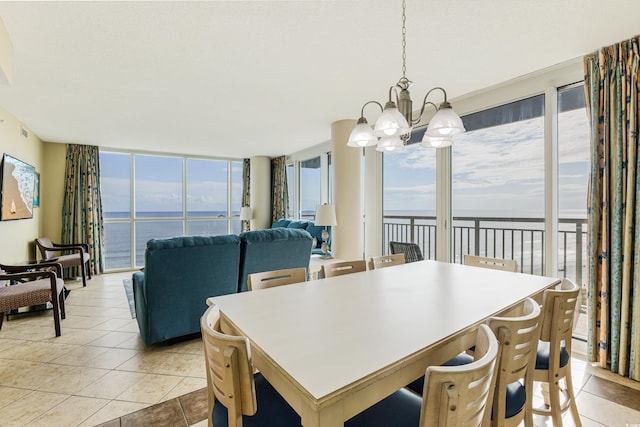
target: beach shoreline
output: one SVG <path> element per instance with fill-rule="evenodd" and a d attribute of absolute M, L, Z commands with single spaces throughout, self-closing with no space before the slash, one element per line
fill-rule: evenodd
<path fill-rule="evenodd" d="M 10 167 L 11 169 L 3 172 L 3 177 L 6 181 L 3 184 L 1 220 L 27 219 L 32 218 L 32 213 L 22 198 L 18 185 L 18 182 L 13 174 L 15 167 L 14 165 L 5 162 L 4 167 Z M 11 208 L 12 200 L 15 204 L 16 212 L 11 212 Z"/>

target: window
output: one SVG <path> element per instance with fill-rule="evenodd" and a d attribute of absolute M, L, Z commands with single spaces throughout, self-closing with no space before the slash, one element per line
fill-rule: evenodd
<path fill-rule="evenodd" d="M 383 249 L 383 253 L 390 253 L 389 241 L 401 241 L 418 243 L 421 247 L 425 259 L 435 259 L 435 223 L 436 201 L 436 150 L 423 148 L 417 143 L 410 143 L 404 152 L 383 154 Z M 415 134 L 411 141 L 422 139 L 422 131 L 419 137 Z"/>
<path fill-rule="evenodd" d="M 462 117 L 467 132 L 457 136 L 452 149 L 452 175 L 453 252 L 455 262 L 462 262 L 464 254 L 515 259 L 523 272 L 543 274 L 544 185 L 544 94 L 533 97 L 477 112 Z"/>
<path fill-rule="evenodd" d="M 239 212 L 242 200 L 242 163 L 235 161 L 107 152 L 100 153 L 101 169 L 101 189 L 103 206 L 105 249 L 105 270 L 130 268 L 144 265 L 144 253 L 148 239 L 188 235 L 218 235 L 240 232 Z"/>
<path fill-rule="evenodd" d="M 300 202 L 301 218 L 313 218 L 315 215 L 316 206 L 321 203 L 321 179 L 320 156 L 305 160 L 300 162 Z"/>

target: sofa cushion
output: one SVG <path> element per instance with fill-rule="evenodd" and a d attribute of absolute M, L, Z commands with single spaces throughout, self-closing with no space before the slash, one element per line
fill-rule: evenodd
<path fill-rule="evenodd" d="M 289 224 L 292 221 L 288 219 L 278 219 L 273 223 L 271 228 L 285 227 L 286 228 Z"/>
<path fill-rule="evenodd" d="M 300 229 L 306 230 L 307 227 L 309 223 L 309 221 L 305 220 L 292 220 L 287 226 L 287 228 Z"/>

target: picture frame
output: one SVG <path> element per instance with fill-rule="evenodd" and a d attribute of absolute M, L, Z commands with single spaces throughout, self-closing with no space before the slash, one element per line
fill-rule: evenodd
<path fill-rule="evenodd" d="M 40 191 L 40 174 L 39 172 L 35 172 L 34 179 L 34 188 L 33 207 L 39 207 Z"/>
<path fill-rule="evenodd" d="M 33 219 L 33 208 L 35 172 L 35 167 L 5 153 L 2 158 L 2 165 L 0 189 L 1 194 L 0 199 L 0 221 L 27 219 Z"/>

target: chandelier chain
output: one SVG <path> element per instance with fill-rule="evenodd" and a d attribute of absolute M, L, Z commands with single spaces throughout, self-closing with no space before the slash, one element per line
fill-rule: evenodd
<path fill-rule="evenodd" d="M 402 3 L 402 75 L 405 80 L 406 78 L 406 0 L 403 0 Z"/>

